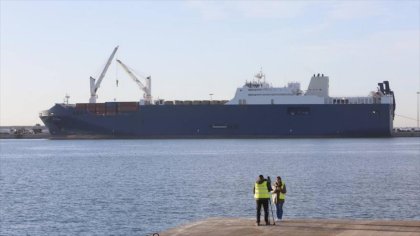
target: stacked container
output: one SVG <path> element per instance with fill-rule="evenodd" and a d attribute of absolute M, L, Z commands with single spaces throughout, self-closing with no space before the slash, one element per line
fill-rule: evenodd
<path fill-rule="evenodd" d="M 106 104 L 106 115 L 116 115 L 117 111 L 117 103 L 115 102 L 109 102 L 104 104 Z"/>
<path fill-rule="evenodd" d="M 131 112 L 138 111 L 139 107 L 139 104 L 136 102 L 119 102 L 117 108 L 119 113 L 120 112 Z"/>
<path fill-rule="evenodd" d="M 105 114 L 106 112 L 106 110 L 105 103 L 96 103 L 95 109 L 95 113 L 101 115 Z"/>

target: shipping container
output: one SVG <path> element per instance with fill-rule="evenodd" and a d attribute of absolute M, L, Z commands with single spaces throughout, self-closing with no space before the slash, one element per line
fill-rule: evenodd
<path fill-rule="evenodd" d="M 91 103 L 87 104 L 87 111 L 90 112 L 95 113 L 96 109 L 96 104 L 94 103 Z"/>
<path fill-rule="evenodd" d="M 110 107 L 116 107 L 118 103 L 116 102 L 106 102 L 105 105 L 107 108 Z"/>
<path fill-rule="evenodd" d="M 117 110 L 119 112 L 134 111 L 138 111 L 138 107 L 118 107 Z"/>
<path fill-rule="evenodd" d="M 106 109 L 105 103 L 96 103 L 96 104 L 95 108 L 96 112 L 101 111 L 105 111 Z"/>
<path fill-rule="evenodd" d="M 95 108 L 95 112 L 97 115 L 101 115 L 105 114 L 106 110 L 105 103 L 96 103 Z"/>
<path fill-rule="evenodd" d="M 115 115 L 118 113 L 114 111 L 109 111 L 107 110 L 105 114 L 108 116 L 109 115 Z"/>
<path fill-rule="evenodd" d="M 89 104 L 85 103 L 77 103 L 75 109 L 78 111 L 82 111 L 87 110 L 87 105 Z"/>
<path fill-rule="evenodd" d="M 109 103 L 105 103 L 106 110 L 106 114 L 108 115 L 110 114 L 115 115 L 117 111 L 117 103 L 115 102 L 107 102 Z"/>
<path fill-rule="evenodd" d="M 138 107 L 138 102 L 119 102 L 118 105 L 118 107 Z"/>
<path fill-rule="evenodd" d="M 118 112 L 133 112 L 138 111 L 138 107 L 118 107 Z"/>
<path fill-rule="evenodd" d="M 139 106 L 138 102 L 119 102 L 117 108 L 118 112 L 134 112 L 139 110 Z"/>

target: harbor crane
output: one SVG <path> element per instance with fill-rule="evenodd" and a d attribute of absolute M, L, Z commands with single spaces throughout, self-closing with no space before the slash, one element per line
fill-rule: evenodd
<path fill-rule="evenodd" d="M 99 88 L 104 77 L 117 51 L 119 46 L 118 46 L 116 47 L 115 47 L 104 68 L 97 81 L 96 80 L 96 79 L 92 77 L 90 77 L 90 91 L 91 97 L 90 95 L 89 103 L 96 103 L 97 95 L 97 91 Z M 96 81 L 96 84 L 95 82 Z"/>
<path fill-rule="evenodd" d="M 129 76 L 139 87 L 144 93 L 143 97 L 144 97 L 145 104 L 150 104 L 152 103 L 151 86 L 151 76 L 143 77 L 145 79 L 146 83 L 146 85 L 143 84 L 134 74 L 129 68 L 129 67 L 119 60 L 117 59 L 116 61 L 120 64 L 123 69 L 127 72 Z"/>

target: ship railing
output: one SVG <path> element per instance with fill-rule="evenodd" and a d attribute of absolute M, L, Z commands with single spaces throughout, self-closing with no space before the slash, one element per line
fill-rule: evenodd
<path fill-rule="evenodd" d="M 156 100 L 155 105 L 222 105 L 227 103 L 229 101 L 227 100 L 177 100 L 171 101 L 169 100 L 165 101 L 161 100 L 163 101 L 157 101 Z"/>
<path fill-rule="evenodd" d="M 329 97 L 325 99 L 325 104 L 380 104 L 381 102 L 381 98 L 379 97 L 375 98 L 377 97 Z"/>

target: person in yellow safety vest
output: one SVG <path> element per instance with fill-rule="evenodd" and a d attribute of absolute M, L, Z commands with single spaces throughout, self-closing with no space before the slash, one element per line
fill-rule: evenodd
<path fill-rule="evenodd" d="M 283 205 L 285 200 L 286 190 L 286 186 L 284 180 L 283 182 L 280 176 L 277 176 L 277 178 L 274 187 L 273 193 L 274 197 L 273 196 L 273 201 L 276 206 L 276 211 L 278 220 L 282 220 L 283 212 Z"/>
<path fill-rule="evenodd" d="M 253 190 L 255 201 L 256 199 L 256 207 L 257 211 L 256 218 L 256 225 L 258 226 L 260 225 L 261 207 L 262 205 L 264 209 L 264 218 L 267 226 L 268 225 L 270 224 L 268 217 L 269 213 L 268 209 L 268 205 L 270 200 L 270 193 L 272 190 L 271 186 L 266 179 L 264 179 L 263 175 L 259 175 L 258 179 L 254 185 L 254 190 Z"/>

